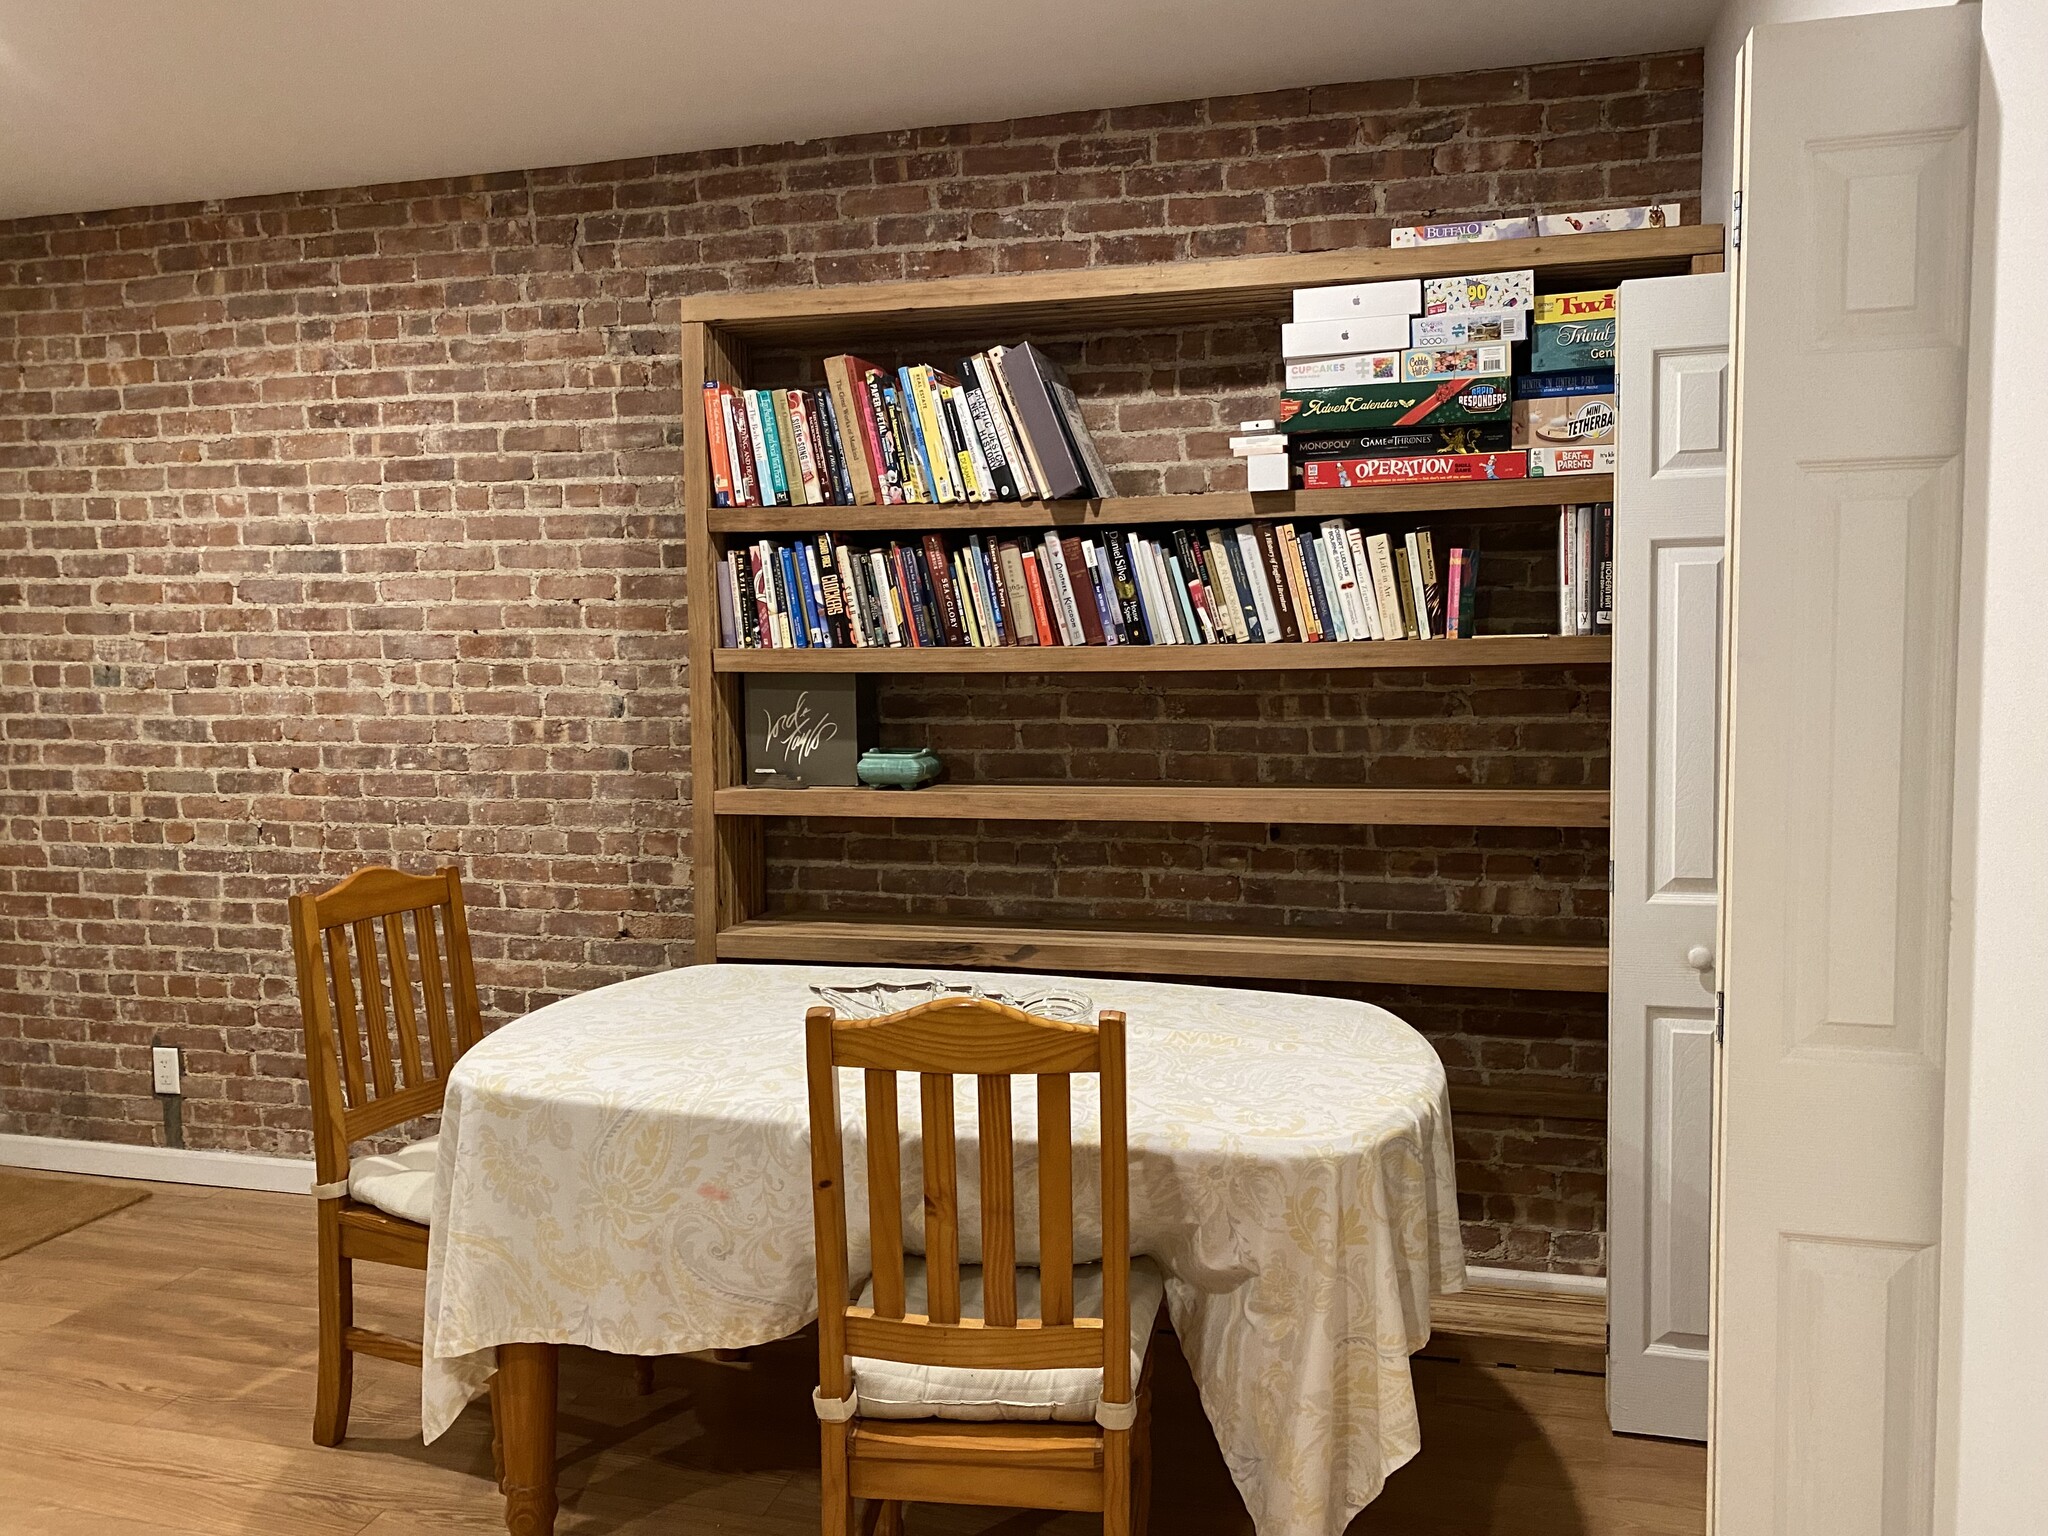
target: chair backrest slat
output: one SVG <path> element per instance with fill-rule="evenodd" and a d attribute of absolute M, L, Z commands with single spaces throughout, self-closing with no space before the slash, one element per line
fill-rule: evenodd
<path fill-rule="evenodd" d="M 361 984 L 361 998 L 375 1094 L 380 1097 L 392 1094 L 396 1089 L 392 1060 L 390 1033 L 373 921 L 365 918 L 350 925 L 355 947 L 356 971 Z"/>
<path fill-rule="evenodd" d="M 983 1283 L 983 1318 L 991 1327 L 1014 1327 L 1019 1319 L 1015 1266 L 1015 1194 L 1012 1142 L 1011 1081 L 1007 1075 L 982 1074 L 977 1077 L 981 1199 L 980 1224 Z"/>
<path fill-rule="evenodd" d="M 433 907 L 412 909 L 415 938 L 421 969 L 421 987 L 424 997 L 434 1077 L 445 1077 L 456 1056 L 451 1028 Z"/>
<path fill-rule="evenodd" d="M 923 1203 L 928 1315 L 932 1322 L 955 1323 L 960 1320 L 959 1227 L 956 1151 L 953 1118 L 953 1076 L 948 1073 L 927 1072 L 920 1075 L 924 1186 Z"/>
<path fill-rule="evenodd" d="M 847 1353 L 976 1369 L 1102 1368 L 1104 1401 L 1130 1402 L 1128 1170 L 1122 1015 L 1106 1012 L 1095 1027 L 1039 1018 L 984 1000 L 952 997 L 876 1020 L 839 1021 L 824 1007 L 806 1016 L 818 1266 L 822 1393 L 836 1400 L 849 1391 Z M 1102 1110 L 1103 1309 L 1101 1318 L 1075 1318 L 1072 1075 L 1098 1075 Z M 865 1069 L 869 1221 L 874 1253 L 874 1306 L 849 1305 L 838 1068 Z M 1040 1296 L 1038 1317 L 1020 1317 L 1012 1077 L 1037 1078 Z M 957 1073 L 976 1076 L 983 1316 L 962 1321 L 954 1085 Z M 919 1076 L 927 1298 L 923 1315 L 906 1311 L 897 1087 L 899 1071 Z"/>
<path fill-rule="evenodd" d="M 1041 1275 L 1040 1316 L 1048 1326 L 1073 1322 L 1072 1262 L 1074 1213 L 1071 1142 L 1071 1075 L 1043 1073 L 1036 1078 L 1038 1110 L 1038 1167 Z"/>
<path fill-rule="evenodd" d="M 867 1123 L 868 1176 L 875 1315 L 885 1319 L 901 1319 L 905 1314 L 905 1270 L 902 1246 L 902 1186 L 897 1073 L 871 1069 L 864 1073 Z"/>
<path fill-rule="evenodd" d="M 346 930 L 336 927 L 324 934 L 331 990 L 339 1032 L 338 1046 L 348 1105 L 352 1109 L 368 1101 L 368 1093 L 365 1077 L 363 1049 L 355 1002 L 356 994 L 349 957 Z M 302 977 L 302 1009 L 305 1004 L 304 981 Z M 324 1000 L 329 988 L 322 988 Z"/>
<path fill-rule="evenodd" d="M 314 1109 L 316 1160 L 323 1184 L 346 1177 L 351 1143 L 440 1109 L 449 1070 L 482 1033 L 458 875 L 450 868 L 422 878 L 377 866 L 359 871 L 328 891 L 291 897 L 292 936 Z M 405 916 L 412 915 L 412 943 L 408 945 Z"/>
<path fill-rule="evenodd" d="M 388 960 L 399 1057 L 405 1087 L 417 1087 L 423 1080 L 418 1024 L 413 1001 L 413 983 L 403 923 L 403 914 L 394 912 L 383 916 L 382 927 Z"/>

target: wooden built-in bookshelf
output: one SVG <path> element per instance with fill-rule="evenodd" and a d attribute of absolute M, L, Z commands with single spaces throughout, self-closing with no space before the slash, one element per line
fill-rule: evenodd
<path fill-rule="evenodd" d="M 1503 635 L 1451 640 L 1242 645 L 750 650 L 718 646 L 716 567 L 730 537 L 823 531 L 1025 529 L 1430 513 L 1470 521 L 1547 515 L 1562 503 L 1613 499 L 1609 476 L 1252 495 L 1236 492 L 986 505 L 713 508 L 698 382 L 745 385 L 750 346 L 822 354 L 898 338 L 1012 341 L 1020 336 L 1287 318 L 1295 287 L 1533 267 L 1543 289 L 1608 285 L 1624 278 L 1720 269 L 1723 231 L 1712 225 L 1404 250 L 1361 250 L 934 281 L 691 296 L 681 303 L 690 650 L 693 822 L 698 958 L 884 964 L 1597 992 L 1607 987 L 1604 946 L 1422 938 L 1317 929 L 1092 927 L 916 917 L 768 913 L 762 822 L 788 817 L 1589 828 L 1608 824 L 1605 791 L 1506 787 L 1417 790 L 1220 785 L 948 784 L 917 791 L 749 788 L 744 781 L 743 674 L 785 672 L 990 676 L 1605 666 L 1608 638 Z M 1464 1088 L 1454 1102 L 1476 1112 L 1590 1116 L 1594 1095 Z"/>

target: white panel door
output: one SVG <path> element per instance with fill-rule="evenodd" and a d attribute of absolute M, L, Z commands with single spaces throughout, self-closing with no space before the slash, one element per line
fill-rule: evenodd
<path fill-rule="evenodd" d="M 1612 726 L 1612 857 L 1609 1084 L 1609 1418 L 1616 1431 L 1705 1440 L 1708 1412 L 1714 989 L 1722 583 L 1729 420 L 1730 279 L 1718 274 L 1627 282 L 1619 295 L 1620 465 L 1616 496 Z"/>
<path fill-rule="evenodd" d="M 1735 259 L 1734 402 L 1720 973 L 1725 1009 L 1716 1166 L 1717 1267 L 1713 1314 L 1711 1528 L 1727 1536 L 1923 1536 L 1932 1526 L 1954 709 L 1979 9 L 1958 5 L 1755 29 L 1743 50 L 1745 108 L 1737 153 L 1742 225 Z"/>

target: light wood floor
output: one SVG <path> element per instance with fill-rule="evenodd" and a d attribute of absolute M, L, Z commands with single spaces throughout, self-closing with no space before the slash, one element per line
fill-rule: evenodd
<path fill-rule="evenodd" d="M 419 1444 L 417 1374 L 375 1359 L 359 1361 L 351 1439 L 340 1450 L 312 1445 L 313 1214 L 303 1198 L 154 1185 L 157 1197 L 0 1263 L 0 1524 L 10 1536 L 395 1536 L 502 1532 L 502 1508 L 490 1478 L 487 1417 L 477 1408 L 434 1447 Z M 660 1361 L 656 1394 L 637 1397 L 625 1362 L 570 1350 L 563 1365 L 561 1533 L 808 1536 L 817 1530 L 812 1346 L 800 1339 L 765 1349 L 744 1365 L 683 1357 Z M 1353 1536 L 1696 1536 L 1703 1530 L 1704 1451 L 1692 1446 L 1612 1436 L 1605 1430 L 1600 1377 L 1418 1360 L 1425 1451 L 1350 1529 Z M 1153 1532 L 1158 1536 L 1248 1536 L 1250 1529 L 1178 1356 L 1169 1349 L 1159 1366 Z M 1072 1536 L 1100 1529 L 1094 1517 L 920 1507 L 910 1512 L 913 1535 Z M 362 1321 L 417 1336 L 421 1277 L 360 1265 Z"/>

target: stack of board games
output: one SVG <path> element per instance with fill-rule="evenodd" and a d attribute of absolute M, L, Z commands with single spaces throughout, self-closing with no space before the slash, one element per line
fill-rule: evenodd
<path fill-rule="evenodd" d="M 1400 534 L 1360 529 L 1338 518 L 1314 523 L 1256 519 L 1232 525 L 1134 529 L 847 537 L 826 533 L 737 545 L 719 559 L 717 593 L 721 644 L 741 648 L 1085 646 L 1335 642 L 1468 637 L 1475 633 L 1477 556 L 1471 547 L 1442 548 L 1426 529 Z"/>
<path fill-rule="evenodd" d="M 950 372 L 924 364 L 888 370 L 847 353 L 825 359 L 823 388 L 743 389 L 707 380 L 703 397 L 714 506 L 907 505 L 1102 498 L 1115 494 L 1110 473 L 1096 450 L 1071 387 L 1054 361 L 1027 342 L 1015 347 L 995 347 L 960 360 Z"/>
<path fill-rule="evenodd" d="M 1615 288 L 1538 296 L 1533 309 L 1527 368 L 1514 378 L 1513 445 L 1528 452 L 1530 477 L 1584 473 L 1612 473 L 1616 466 L 1618 426 L 1615 368 L 1617 317 Z"/>
<path fill-rule="evenodd" d="M 1294 321 L 1281 329 L 1286 384 L 1276 419 L 1292 460 L 1290 483 L 1299 490 L 1332 489 L 1367 485 L 1520 479 L 1528 474 L 1528 455 L 1515 449 L 1512 428 L 1512 349 L 1527 336 L 1535 300 L 1533 271 L 1525 269 L 1450 278 L 1411 279 L 1294 290 Z"/>

